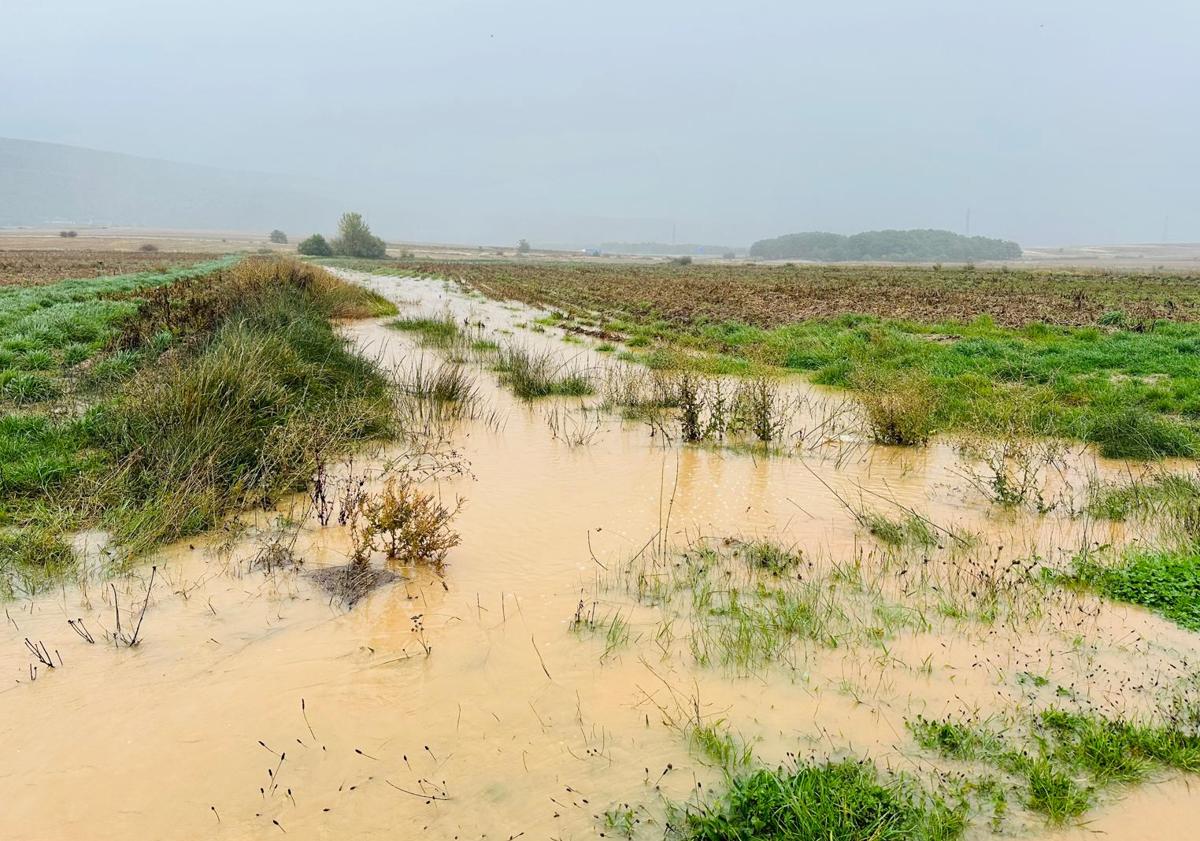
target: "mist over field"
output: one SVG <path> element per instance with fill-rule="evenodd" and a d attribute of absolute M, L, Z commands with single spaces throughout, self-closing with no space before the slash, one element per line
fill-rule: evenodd
<path fill-rule="evenodd" d="M 47 0 L 6 6 L 0 37 L 0 135 L 214 168 L 209 177 L 149 163 L 126 171 L 93 157 L 98 173 L 82 174 L 42 150 L 0 156 L 0 225 L 57 221 L 330 230 L 342 208 L 361 210 L 384 237 L 405 240 L 590 245 L 608 241 L 694 242 L 746 246 L 758 239 L 811 230 L 848 234 L 878 228 L 945 228 L 975 234 L 1037 244 L 1200 240 L 1199 174 L 1194 164 L 1200 117 L 1191 105 L 1200 77 L 1194 46 L 1200 6 L 1183 0 L 981 4 L 873 1 L 848 3 L 562 2 L 318 3 L 302 0 L 165 4 L 126 0 Z M 76 163 L 84 152 L 57 150 Z"/>

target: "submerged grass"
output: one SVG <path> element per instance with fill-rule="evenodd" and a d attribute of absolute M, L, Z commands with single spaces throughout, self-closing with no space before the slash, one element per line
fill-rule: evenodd
<path fill-rule="evenodd" d="M 1019 781 L 1025 805 L 1056 824 L 1080 816 L 1094 805 L 1097 793 L 1106 787 L 1140 781 L 1154 768 L 1167 768 L 1189 772 L 1200 770 L 1200 737 L 1188 716 L 1171 718 L 1159 724 L 1106 717 L 1094 712 L 1080 712 L 1052 708 L 1041 711 L 1022 727 L 1019 736 L 1002 732 L 986 722 L 929 719 L 919 716 L 907 724 L 919 746 L 951 759 L 990 764 Z"/>
<path fill-rule="evenodd" d="M 501 374 L 501 379 L 517 396 L 527 400 L 550 396 L 585 396 L 594 393 L 594 387 L 590 376 L 585 372 L 559 359 L 550 352 L 537 352 L 518 345 L 510 345 L 500 351 L 494 368 Z"/>

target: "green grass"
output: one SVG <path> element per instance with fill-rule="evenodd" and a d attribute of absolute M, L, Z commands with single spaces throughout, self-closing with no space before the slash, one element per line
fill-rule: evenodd
<path fill-rule="evenodd" d="M 18 371 L 46 371 L 78 365 L 101 351 L 119 330 L 119 325 L 137 312 L 139 299 L 135 294 L 186 279 L 200 277 L 234 264 L 236 258 L 228 257 L 164 272 L 150 272 L 98 278 L 61 281 L 50 285 L 25 287 L 0 286 L 0 390 L 11 399 L 9 386 Z M 13 386 L 12 391 L 28 393 L 28 389 Z"/>
<path fill-rule="evenodd" d="M 1172 473 L 1162 473 L 1144 479 L 1115 484 L 1095 484 L 1090 487 L 1086 510 L 1090 516 L 1115 521 L 1123 521 L 1135 517 L 1146 519 L 1155 518 L 1179 521 L 1195 515 L 1200 509 L 1200 483 L 1195 476 Z"/>
<path fill-rule="evenodd" d="M 594 387 L 590 377 L 583 371 L 569 367 L 569 363 L 560 360 L 549 352 L 536 352 L 526 348 L 514 345 L 501 350 L 495 365 L 503 383 L 512 389 L 517 396 L 527 400 L 551 396 L 585 396 L 594 393 Z"/>
<path fill-rule="evenodd" d="M 870 763 L 844 762 L 757 771 L 729 782 L 726 792 L 709 807 L 685 814 L 679 834 L 690 841 L 750 841 L 754 839 L 837 839 L 841 841 L 950 841 L 961 837 L 967 824 L 964 810 L 926 793 L 905 777 L 885 777 Z"/>
<path fill-rule="evenodd" d="M 435 347 L 447 347 L 462 338 L 462 331 L 458 324 L 449 314 L 439 318 L 425 317 L 414 317 L 398 318 L 388 322 L 388 326 L 397 330 L 415 334 L 423 345 Z"/>
<path fill-rule="evenodd" d="M 913 514 L 899 520 L 893 519 L 879 512 L 865 511 L 857 515 L 859 523 L 873 536 L 886 545 L 897 547 L 905 546 L 928 547 L 937 545 L 937 534 L 927 521 Z"/>
<path fill-rule="evenodd" d="M 753 754 L 750 746 L 740 743 L 730 732 L 723 722 L 719 721 L 712 724 L 703 724 L 692 727 L 689 733 L 689 741 L 692 747 L 711 764 L 730 774 L 750 765 L 753 759 Z"/>
<path fill-rule="evenodd" d="M 616 322 L 608 327 L 632 331 L 629 348 L 653 348 L 621 355 L 659 369 L 686 368 L 724 374 L 744 374 L 773 368 L 807 373 L 816 383 L 855 390 L 863 396 L 874 435 L 880 443 L 920 444 L 936 431 L 947 429 L 987 429 L 1018 415 L 1023 421 L 1021 432 L 1059 436 L 1093 442 L 1104 456 L 1146 459 L 1170 456 L 1194 457 L 1200 450 L 1200 324 L 1155 321 L 1148 331 L 1032 325 L 1021 329 L 998 327 L 985 316 L 971 322 L 918 323 L 847 314 L 766 329 L 733 322 L 690 324 Z"/>
<path fill-rule="evenodd" d="M 998 327 L 984 317 L 969 323 L 920 324 L 849 315 L 840 318 L 811 321 L 768 330 L 736 324 L 703 325 L 669 337 L 678 342 L 787 369 L 809 372 L 817 383 L 851 388 L 918 379 L 931 394 L 933 423 L 940 427 L 980 426 L 1011 401 L 1032 400 L 1043 406 L 1031 420 L 1032 432 L 1062 435 L 1096 443 L 1104 455 L 1140 458 L 1195 455 L 1200 411 L 1200 325 L 1160 322 L 1149 332 L 1035 325 L 1019 330 Z"/>
<path fill-rule="evenodd" d="M 1153 611 L 1189 630 L 1200 631 L 1200 551 L 1194 545 L 1168 550 L 1153 551 L 1138 549 L 1130 550 L 1111 562 L 1102 562 L 1088 554 L 1076 559 L 1072 571 L 1064 580 L 1088 586 L 1107 598 L 1141 606 Z"/>
<path fill-rule="evenodd" d="M 89 376 L 107 363 L 106 389 L 93 405 L 75 414 L 15 413 L 0 418 L 0 578 L 29 589 L 70 565 L 63 535 L 78 528 L 105 527 L 131 554 L 214 525 L 228 511 L 251 504 L 265 504 L 280 494 L 303 487 L 319 460 L 360 440 L 387 433 L 392 421 L 390 392 L 383 374 L 336 335 L 330 319 L 386 312 L 390 304 L 313 269 L 284 261 L 248 261 L 230 269 L 222 264 L 198 280 L 174 283 L 150 305 L 135 303 L 134 310 L 105 326 L 110 335 Z M 179 336 L 161 341 L 163 314 L 167 312 Z"/>
<path fill-rule="evenodd" d="M 916 718 L 907 724 L 919 746 L 948 758 L 991 765 L 1019 780 L 1026 806 L 1056 824 L 1081 815 L 1094 805 L 1096 792 L 1112 785 L 1137 783 L 1155 768 L 1167 768 L 1189 772 L 1200 770 L 1200 738 L 1184 720 L 1149 723 L 1104 717 L 1098 714 L 1047 709 L 1033 717 L 1019 737 L 998 731 L 986 723 Z"/>

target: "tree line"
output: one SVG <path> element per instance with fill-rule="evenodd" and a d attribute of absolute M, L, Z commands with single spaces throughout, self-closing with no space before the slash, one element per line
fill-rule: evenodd
<path fill-rule="evenodd" d="M 967 237 L 946 230 L 917 229 L 868 231 L 848 236 L 823 232 L 796 233 L 757 241 L 750 248 L 750 257 L 762 259 L 800 259 L 826 262 L 849 261 L 934 261 L 965 262 L 975 260 L 1005 260 L 1020 258 L 1023 252 L 1016 242 L 979 236 Z"/>

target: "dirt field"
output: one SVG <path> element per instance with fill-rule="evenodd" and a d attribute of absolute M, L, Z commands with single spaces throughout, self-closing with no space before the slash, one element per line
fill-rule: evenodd
<path fill-rule="evenodd" d="M 627 265 L 588 263 L 498 263 L 404 262 L 395 268 L 414 275 L 457 278 L 490 296 L 568 310 L 582 308 L 614 316 L 655 314 L 672 322 L 738 321 L 769 328 L 792 322 L 855 313 L 928 322 L 972 319 L 985 314 L 1001 326 L 1020 327 L 1037 322 L 1062 325 L 1092 325 L 1110 311 L 1119 310 L 1136 319 L 1191 321 L 1200 318 L 1200 272 L 1142 272 L 1084 269 L 1030 269 L 852 265 L 659 264 Z"/>
<path fill-rule="evenodd" d="M 42 285 L 68 279 L 119 275 L 150 271 L 160 271 L 170 267 L 185 266 L 212 259 L 214 255 L 210 252 L 127 252 L 80 250 L 58 251 L 0 251 L 0 285 L 19 285 L 23 286 Z"/>

